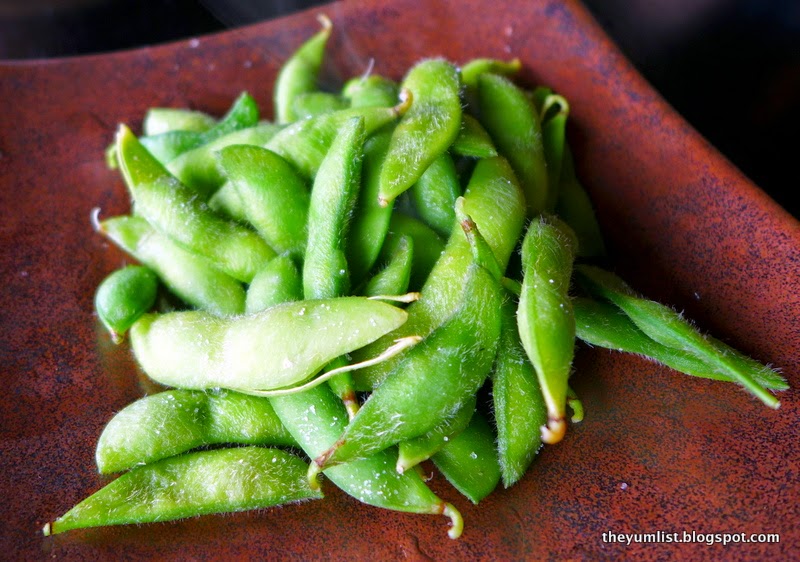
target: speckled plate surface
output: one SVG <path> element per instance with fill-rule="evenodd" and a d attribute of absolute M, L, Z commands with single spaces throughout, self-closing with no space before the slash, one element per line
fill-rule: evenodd
<path fill-rule="evenodd" d="M 2 308 L 0 423 L 0 559 L 197 559 L 590 559 L 632 556 L 642 559 L 790 559 L 800 550 L 800 529 L 797 522 L 800 421 L 797 389 L 781 393 L 782 408 L 771 411 L 732 385 L 684 377 L 637 358 L 585 348 L 577 354 L 575 384 L 588 413 L 561 444 L 544 450 L 522 482 L 473 506 L 436 477 L 431 486 L 462 509 L 467 528 L 459 541 L 448 540 L 446 518 L 393 513 L 362 506 L 328 486 L 324 501 L 236 515 L 203 517 L 182 522 L 81 531 L 44 539 L 39 528 L 105 483 L 96 473 L 93 456 L 98 433 L 114 413 L 146 391 L 125 347 L 112 349 L 92 313 L 92 295 L 101 278 L 126 259 L 91 230 L 90 210 L 98 205 L 106 216 L 127 210 L 127 196 L 116 174 L 106 169 L 102 153 L 119 121 L 138 127 L 148 106 L 189 106 L 219 114 L 246 88 L 267 108 L 275 72 L 288 54 L 316 28 L 315 11 L 232 31 L 165 46 L 99 56 L 0 65 L 0 161 Z M 324 9 L 335 24 L 325 78 L 333 83 L 363 71 L 373 56 L 377 72 L 398 78 L 419 57 L 441 55 L 460 63 L 476 56 L 521 57 L 526 84 L 548 84 L 567 96 L 572 108 L 570 133 L 580 173 L 595 202 L 615 268 L 641 292 L 682 309 L 703 328 L 782 370 L 794 388 L 800 386 L 800 225 L 707 144 L 637 75 L 579 4 L 573 2 L 461 0 L 426 2 L 396 0 L 337 3 Z M 780 544 L 624 544 L 603 542 L 603 533 L 658 533 L 780 533 Z"/>

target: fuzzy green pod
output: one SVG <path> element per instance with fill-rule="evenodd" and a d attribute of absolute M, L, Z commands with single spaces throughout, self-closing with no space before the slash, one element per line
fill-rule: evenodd
<path fill-rule="evenodd" d="M 386 265 L 369 280 L 363 290 L 363 294 L 370 297 L 393 295 L 402 295 L 408 291 L 414 259 L 414 242 L 410 237 L 403 236 L 396 246 Z"/>
<path fill-rule="evenodd" d="M 294 99 L 293 106 L 293 113 L 296 120 L 312 117 L 348 108 L 350 105 L 347 99 L 332 93 L 317 91 L 302 93 Z"/>
<path fill-rule="evenodd" d="M 342 96 L 350 101 L 350 106 L 355 108 L 360 107 L 391 107 L 397 103 L 399 92 L 399 88 L 398 84 L 391 80 L 379 75 L 372 74 L 364 77 L 357 77 L 350 80 L 345 84 L 342 90 Z"/>
<path fill-rule="evenodd" d="M 147 110 L 142 126 L 143 134 L 147 136 L 151 136 L 176 130 L 202 132 L 207 130 L 214 126 L 217 121 L 213 116 L 201 111 L 179 108 L 154 107 Z"/>
<path fill-rule="evenodd" d="M 302 279 L 300 271 L 292 258 L 288 255 L 281 255 L 270 261 L 254 278 L 248 287 L 245 310 L 246 314 L 252 314 L 282 303 L 302 300 Z"/>
<path fill-rule="evenodd" d="M 454 207 L 456 199 L 461 195 L 462 190 L 452 157 L 445 152 L 434 160 L 409 191 L 414 207 L 421 219 L 439 234 L 448 237 L 455 223 L 455 216 Z"/>
<path fill-rule="evenodd" d="M 462 156 L 477 158 L 489 158 L 497 156 L 497 151 L 489 134 L 476 118 L 468 114 L 463 114 L 460 132 L 450 148 L 451 154 Z"/>
<path fill-rule="evenodd" d="M 99 318 L 110 334 L 115 343 L 120 343 L 124 335 L 137 319 L 151 308 L 155 302 L 158 286 L 158 279 L 156 275 L 151 269 L 142 266 L 130 265 L 112 273 L 101 282 L 95 294 L 95 308 Z"/>

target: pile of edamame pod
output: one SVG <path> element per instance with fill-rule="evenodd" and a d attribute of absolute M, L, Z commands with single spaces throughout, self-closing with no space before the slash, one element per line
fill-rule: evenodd
<path fill-rule="evenodd" d="M 524 475 L 542 445 L 561 441 L 569 423 L 582 419 L 582 404 L 569 385 L 576 341 L 646 356 L 688 375 L 738 383 L 771 408 L 779 405 L 771 390 L 787 389 L 786 382 L 774 371 L 696 329 L 673 309 L 641 297 L 613 273 L 600 267 L 605 247 L 587 195 L 578 180 L 564 133 L 570 108 L 565 98 L 542 86 L 529 92 L 512 81 L 520 62 L 477 58 L 459 65 L 440 59 L 420 60 L 399 83 L 373 73 L 353 78 L 338 92 L 320 92 L 317 82 L 332 24 L 323 16 L 321 29 L 286 60 L 274 85 L 274 122 L 261 121 L 256 101 L 244 92 L 221 119 L 189 109 L 153 108 L 146 115 L 140 137 L 123 124 L 107 154 L 108 164 L 119 169 L 132 197 L 131 215 L 94 219 L 97 230 L 139 262 L 110 274 L 96 292 L 96 311 L 116 342 L 126 338 L 146 375 L 169 388 L 135 401 L 112 418 L 98 440 L 96 456 L 99 472 L 123 474 L 44 528 L 45 535 L 86 527 L 169 520 L 201 514 L 237 511 L 321 498 L 319 474 L 360 502 L 392 510 L 448 516 L 450 537 L 460 536 L 464 524 L 456 507 L 434 495 L 421 475 L 420 464 L 429 460 L 468 500 L 477 503 L 500 484 L 510 487 Z"/>

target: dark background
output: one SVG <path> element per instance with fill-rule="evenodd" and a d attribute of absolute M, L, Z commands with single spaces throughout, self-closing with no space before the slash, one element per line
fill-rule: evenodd
<path fill-rule="evenodd" d="M 800 0 L 583 0 L 603 26 L 642 73 L 680 113 L 751 178 L 796 217 L 800 217 L 800 199 L 797 195 L 798 129 L 800 125 Z M 323 3 L 315 0 L 279 0 L 268 2 L 235 0 L 0 0 L 0 58 L 15 59 L 50 57 L 108 51 L 158 43 L 247 24 Z"/>

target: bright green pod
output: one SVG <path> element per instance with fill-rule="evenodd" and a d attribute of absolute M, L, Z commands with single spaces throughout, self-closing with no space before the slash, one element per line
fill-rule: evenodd
<path fill-rule="evenodd" d="M 548 187 L 547 198 L 545 207 L 547 212 L 553 212 L 557 203 L 561 181 L 561 173 L 566 143 L 566 125 L 569 112 L 569 106 L 567 100 L 559 95 L 549 95 L 544 101 L 541 120 L 543 149 L 548 175 Z"/>
<path fill-rule="evenodd" d="M 213 127 L 217 121 L 214 117 L 204 112 L 182 108 L 153 107 L 147 110 L 142 127 L 144 136 L 152 136 L 176 130 L 184 131 L 203 132 Z"/>
<path fill-rule="evenodd" d="M 280 255 L 269 262 L 254 278 L 248 287 L 245 310 L 246 314 L 252 314 L 282 303 L 302 300 L 302 278 L 300 272 L 291 256 L 287 255 Z"/>
<path fill-rule="evenodd" d="M 478 97 L 481 123 L 489 133 L 500 153 L 508 159 L 524 191 L 528 210 L 528 217 L 534 217 L 546 208 L 548 186 L 548 179 L 539 117 L 531 102 L 522 90 L 505 77 L 489 73 L 483 73 L 478 76 Z"/>
<path fill-rule="evenodd" d="M 458 136 L 450 147 L 450 151 L 455 155 L 477 158 L 489 158 L 497 156 L 497 151 L 489 134 L 477 119 L 468 114 L 463 114 L 461 127 Z"/>
<path fill-rule="evenodd" d="M 433 268 L 445 249 L 445 242 L 436 232 L 424 223 L 410 216 L 395 211 L 390 218 L 385 240 L 379 256 L 380 260 L 386 261 L 395 253 L 402 239 L 407 236 L 413 243 L 414 248 L 411 275 L 408 290 L 419 291 L 424 284 Z"/>
<path fill-rule="evenodd" d="M 225 116 L 210 128 L 202 132 L 182 130 L 174 130 L 152 136 L 144 136 L 139 140 L 157 160 L 165 165 L 183 153 L 210 142 L 235 131 L 257 125 L 259 118 L 259 111 L 256 101 L 247 92 L 243 92 L 235 101 Z"/>
<path fill-rule="evenodd" d="M 215 153 L 223 148 L 233 145 L 262 145 L 267 142 L 280 130 L 279 126 L 269 123 L 260 124 L 232 132 L 184 153 L 166 164 L 166 168 L 185 185 L 197 191 L 204 199 L 208 199 L 226 180 L 225 175 L 219 168 Z"/>
<path fill-rule="evenodd" d="M 542 111 L 547 97 L 556 94 L 551 88 L 544 86 L 537 86 L 534 90 L 526 93 L 533 103 L 536 110 L 540 114 L 540 119 L 545 119 Z"/>
<path fill-rule="evenodd" d="M 367 139 L 364 145 L 364 153 L 361 178 L 361 186 L 350 226 L 350 233 L 347 240 L 346 252 L 352 280 L 356 284 L 363 279 L 376 262 L 387 234 L 392 216 L 392 206 L 381 206 L 378 201 L 378 194 L 380 169 L 386 154 L 391 136 L 391 130 L 382 129 Z"/>
<path fill-rule="evenodd" d="M 244 203 L 235 186 L 232 182 L 227 181 L 209 198 L 208 205 L 211 210 L 223 217 L 243 224 L 247 224 L 247 212 L 245 208 Z"/>
<path fill-rule="evenodd" d="M 350 106 L 355 108 L 362 107 L 392 107 L 397 103 L 399 94 L 399 87 L 397 83 L 387 78 L 373 74 L 368 76 L 354 78 L 348 81 L 344 86 L 342 90 L 342 97 L 349 100 Z"/>
<path fill-rule="evenodd" d="M 474 395 L 450 417 L 421 436 L 400 442 L 398 446 L 398 459 L 396 465 L 397 471 L 401 473 L 429 459 L 444 447 L 467 427 L 475 412 L 477 399 Z"/>
<path fill-rule="evenodd" d="M 313 180 L 322 162 L 339 131 L 347 121 L 357 117 L 363 117 L 365 130 L 367 136 L 395 120 L 407 110 L 410 105 L 410 100 L 405 100 L 399 105 L 392 107 L 366 107 L 345 109 L 294 122 L 280 131 L 264 146 L 288 160 L 304 178 Z"/>
<path fill-rule="evenodd" d="M 600 302 L 585 298 L 573 299 L 573 305 L 576 321 L 576 336 L 591 345 L 639 355 L 660 363 L 682 373 L 702 378 L 732 382 L 731 377 L 688 352 L 663 345 L 650 338 L 614 305 L 606 302 Z M 753 362 L 753 368 L 750 373 L 754 380 L 768 388 L 775 390 L 785 390 L 789 388 L 784 378 L 768 367 Z M 748 358 L 742 358 L 746 361 L 753 361 Z"/>
<path fill-rule="evenodd" d="M 423 340 L 400 356 L 400 361 L 382 383 L 373 391 L 337 441 L 335 445 L 314 460 L 317 469 L 321 470 L 346 462 L 367 457 L 402 441 L 420 436 L 441 424 L 465 404 L 480 388 L 491 368 L 498 342 L 500 329 L 500 287 L 490 273 L 480 266 L 471 265 L 460 285 L 460 306 L 452 316 Z"/>
<path fill-rule="evenodd" d="M 241 283 L 232 277 L 214 268 L 204 259 L 180 247 L 167 237 L 159 233 L 144 218 L 132 216 L 119 216 L 102 221 L 99 225 L 99 230 L 118 246 L 155 272 L 169 290 L 187 304 L 199 309 L 208 311 L 217 315 L 235 315 L 244 312 L 245 292 Z"/>
<path fill-rule="evenodd" d="M 117 135 L 118 158 L 123 175 L 130 192 L 136 213 L 148 220 L 156 229 L 170 237 L 181 246 L 204 257 L 217 267 L 240 281 L 249 282 L 260 268 L 276 254 L 258 234 L 243 226 L 223 219 L 212 212 L 206 204 L 198 199 L 194 191 L 183 185 L 173 176 L 151 155 L 126 126 L 121 125 Z"/>
<path fill-rule="evenodd" d="M 447 150 L 460 133 L 462 113 L 458 70 L 449 62 L 439 59 L 428 59 L 417 63 L 408 73 L 402 84 L 402 88 L 411 92 L 413 101 L 410 108 L 401 119 L 393 133 L 388 152 L 381 170 L 380 179 L 379 199 L 385 206 L 412 186 L 432 163 L 437 158 Z"/>
<path fill-rule="evenodd" d="M 135 356 L 146 374 L 158 382 L 177 388 L 204 389 L 219 387 L 252 392 L 289 387 L 305 381 L 333 359 L 362 347 L 403 324 L 407 316 L 406 312 L 391 305 L 361 297 L 344 297 L 285 303 L 251 315 L 221 318 L 199 311 L 188 311 L 142 316 L 130 330 L 130 341 Z"/>
<path fill-rule="evenodd" d="M 691 353 L 712 367 L 724 373 L 769 407 L 778 409 L 780 402 L 763 385 L 756 381 L 753 375 L 753 367 L 758 366 L 761 372 L 764 367 L 718 340 L 707 338 L 678 312 L 664 305 L 638 296 L 624 281 L 614 274 L 596 267 L 583 265 L 576 270 L 583 285 L 587 287 L 591 292 L 609 300 L 619 307 L 648 337 L 665 346 Z"/>
<path fill-rule="evenodd" d="M 416 471 L 409 471 L 400 475 L 395 469 L 395 455 L 393 451 L 384 451 L 365 459 L 334 467 L 325 472 L 325 476 L 347 494 L 366 504 L 397 511 L 425 514 L 442 514 L 451 518 L 452 525 L 448 533 L 451 538 L 458 538 L 463 528 L 463 522 L 459 513 L 452 505 L 441 500 L 428 487 Z M 327 386 L 321 385 L 296 394 L 270 398 L 275 412 L 308 456 L 313 459 L 329 448 L 341 434 L 348 422 L 348 416 L 342 403 Z"/>
<path fill-rule="evenodd" d="M 565 144 L 564 148 L 557 202 L 555 208 L 557 215 L 571 227 L 578 237 L 578 246 L 577 255 L 581 257 L 599 257 L 607 254 L 601 230 L 588 194 L 576 176 L 574 162 L 569 146 Z"/>
<path fill-rule="evenodd" d="M 131 265 L 113 272 L 102 281 L 95 294 L 95 309 L 101 321 L 109 332 L 115 343 L 120 343 L 124 335 L 138 318 L 152 308 L 156 298 L 158 287 L 158 277 L 151 269 L 141 266 Z"/>
<path fill-rule="evenodd" d="M 350 218 L 357 200 L 360 187 L 365 131 L 363 118 L 357 117 L 345 123 L 322 163 L 313 185 L 308 213 L 308 239 L 303 268 L 303 279 L 304 297 L 308 299 L 337 297 L 348 293 L 350 286 L 348 266 L 345 255 L 345 242 Z"/>
<path fill-rule="evenodd" d="M 317 91 L 302 93 L 294 99 L 293 106 L 293 111 L 294 119 L 298 120 L 316 116 L 348 108 L 350 105 L 347 99 L 332 93 Z"/>
<path fill-rule="evenodd" d="M 456 489 L 474 503 L 478 503 L 492 492 L 500 482 L 501 472 L 494 446 L 494 434 L 487 420 L 480 412 L 476 412 L 465 430 L 456 436 L 432 458 L 434 465 Z"/>
<path fill-rule="evenodd" d="M 409 191 L 415 209 L 422 220 L 442 236 L 449 236 L 455 222 L 455 214 L 454 207 L 456 199 L 461 195 L 462 190 L 452 157 L 446 152 L 435 159 Z"/>
<path fill-rule="evenodd" d="M 524 196 L 508 163 L 501 157 L 478 160 L 464 195 L 464 210 L 474 221 L 495 255 L 500 268 L 504 271 L 519 239 L 523 226 L 525 214 Z M 452 233 L 443 252 L 437 261 L 421 291 L 421 298 L 408 307 L 409 321 L 389 337 L 383 338 L 355 354 L 358 359 L 370 357 L 387 347 L 395 338 L 413 335 L 425 337 L 439 326 L 459 308 L 461 292 L 459 288 L 473 260 L 470 244 L 463 230 L 457 227 Z M 380 364 L 362 369 L 353 373 L 356 389 L 365 390 L 376 388 L 383 381 L 399 359 L 394 358 Z M 415 239 L 415 248 L 422 247 Z"/>
<path fill-rule="evenodd" d="M 408 291 L 413 263 L 414 248 L 413 241 L 410 237 L 402 236 L 387 264 L 370 279 L 364 288 L 363 295 L 371 297 L 393 295 L 402 295 Z"/>
<path fill-rule="evenodd" d="M 294 102 L 297 97 L 305 93 L 315 91 L 317 87 L 318 76 L 324 57 L 326 45 L 332 31 L 332 24 L 329 18 L 323 15 L 317 19 L 323 28 L 299 47 L 283 64 L 278 74 L 274 87 L 274 114 L 276 122 L 280 124 L 286 124 L 295 121 Z"/>
<path fill-rule="evenodd" d="M 261 235 L 273 249 L 281 253 L 287 252 L 295 256 L 302 256 L 307 242 L 306 224 L 308 219 L 310 194 L 304 181 L 284 159 L 273 152 L 259 146 L 234 145 L 224 148 L 218 154 L 219 166 L 239 194 L 247 220 Z"/>
<path fill-rule="evenodd" d="M 96 461 L 100 473 L 105 474 L 124 471 L 139 465 L 148 464 L 204 446 L 219 444 L 234 444 L 295 446 L 294 440 L 280 422 L 267 398 L 251 396 L 224 390 L 209 392 L 173 389 L 142 398 L 130 404 L 116 414 L 105 427 L 98 440 L 96 451 Z"/>
<path fill-rule="evenodd" d="M 113 481 L 81 502 L 61 517 L 45 526 L 43 531 L 46 536 L 80 528 L 174 520 L 204 514 L 237 512 L 323 497 L 320 493 L 310 488 L 306 476 L 306 463 L 294 455 L 278 449 L 254 447 L 241 447 L 197 452 L 170 458 L 148 465 L 137 467 Z"/>
<path fill-rule="evenodd" d="M 566 407 L 568 382 L 574 353 L 575 331 L 575 320 L 568 292 L 577 242 L 569 227 L 554 217 L 539 216 L 530 223 L 522 245 L 523 280 L 517 312 L 517 322 L 519 335 L 523 348 L 534 367 L 544 397 L 548 415 L 547 424 L 541 428 L 543 442 L 551 444 L 559 442 L 566 432 Z"/>
<path fill-rule="evenodd" d="M 489 73 L 507 76 L 511 76 L 517 74 L 521 68 L 521 61 L 517 58 L 506 61 L 489 58 L 478 58 L 469 61 L 461 66 L 461 80 L 464 85 L 469 88 L 476 88 L 478 84 L 478 80 L 479 76 L 485 73 Z"/>
<path fill-rule="evenodd" d="M 499 346 L 492 375 L 492 399 L 497 431 L 497 453 L 504 485 L 507 489 L 518 481 L 525 473 L 542 445 L 540 428 L 547 423 L 547 410 L 536 373 L 520 342 L 516 320 L 516 303 L 509 299 L 503 305 L 502 327 Z"/>

